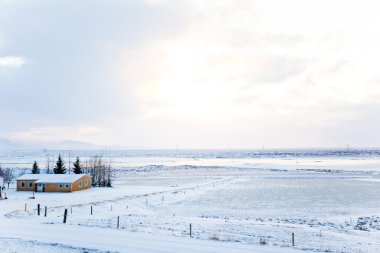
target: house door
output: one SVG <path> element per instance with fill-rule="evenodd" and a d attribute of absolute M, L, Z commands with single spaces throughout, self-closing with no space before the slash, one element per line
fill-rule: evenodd
<path fill-rule="evenodd" d="M 37 191 L 40 192 L 45 192 L 45 184 L 38 183 L 37 186 Z"/>

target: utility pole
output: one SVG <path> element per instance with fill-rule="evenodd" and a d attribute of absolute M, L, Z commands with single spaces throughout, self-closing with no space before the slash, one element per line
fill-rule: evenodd
<path fill-rule="evenodd" d="M 69 150 L 69 167 L 68 165 L 69 170 L 69 174 L 71 174 L 71 154 Z"/>

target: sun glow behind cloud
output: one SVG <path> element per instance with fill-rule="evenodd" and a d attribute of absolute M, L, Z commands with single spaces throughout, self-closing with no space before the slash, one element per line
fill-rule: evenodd
<path fill-rule="evenodd" d="M 356 5 L 346 4 L 345 12 L 338 16 L 338 12 L 343 2 L 337 5 L 322 1 L 317 4 L 312 4 L 301 1 L 293 1 L 285 3 L 280 1 L 257 2 L 245 1 L 234 2 L 228 1 L 207 3 L 191 1 L 200 12 L 198 21 L 194 21 L 191 25 L 181 36 L 169 40 L 156 42 L 145 56 L 146 69 L 157 65 L 157 72 L 135 88 L 142 99 L 147 98 L 145 111 L 147 115 L 165 114 L 175 116 L 206 117 L 253 116 L 249 113 L 260 111 L 262 114 L 292 112 L 291 107 L 299 112 L 310 106 L 320 106 L 323 110 L 323 103 L 361 103 L 368 99 L 369 93 L 379 92 L 375 85 L 366 83 L 365 78 L 376 78 L 374 53 L 379 53 L 376 44 L 370 43 L 370 48 L 366 49 L 369 45 L 356 21 L 352 21 L 352 15 L 355 11 Z M 151 59 L 150 54 L 163 55 L 157 61 Z M 358 35 L 352 36 L 352 31 L 358 31 Z"/>

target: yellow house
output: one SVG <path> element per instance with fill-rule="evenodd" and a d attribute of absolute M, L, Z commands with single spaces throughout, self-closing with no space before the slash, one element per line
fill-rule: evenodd
<path fill-rule="evenodd" d="M 25 174 L 20 177 L 16 179 L 17 183 L 17 191 L 24 191 L 47 192 L 70 192 L 88 189 L 91 187 L 91 177 L 85 174 Z"/>

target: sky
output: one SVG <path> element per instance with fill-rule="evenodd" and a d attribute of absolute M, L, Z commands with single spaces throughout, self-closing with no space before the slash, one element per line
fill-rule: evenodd
<path fill-rule="evenodd" d="M 130 148 L 228 148 L 347 147 L 380 147 L 380 74 L 379 70 L 380 48 L 380 34 L 378 27 L 380 20 L 380 2 L 373 0 L 354 1 L 328 0 L 207 0 L 102 0 L 81 1 L 69 0 L 0 0 L 0 137 L 14 141 L 41 143 L 65 140 L 83 141 L 106 146 L 117 145 Z"/>

